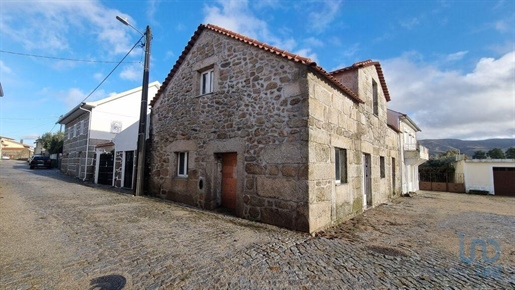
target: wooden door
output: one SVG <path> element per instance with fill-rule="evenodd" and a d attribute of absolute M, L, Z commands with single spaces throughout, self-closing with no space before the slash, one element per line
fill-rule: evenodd
<path fill-rule="evenodd" d="M 231 210 L 235 210 L 236 206 L 237 186 L 237 172 L 236 168 L 237 162 L 237 153 L 223 153 L 222 156 L 222 180 L 221 201 L 222 207 L 224 207 Z"/>
<path fill-rule="evenodd" d="M 493 167 L 494 191 L 495 195 L 504 196 L 515 196 L 515 167 Z"/>

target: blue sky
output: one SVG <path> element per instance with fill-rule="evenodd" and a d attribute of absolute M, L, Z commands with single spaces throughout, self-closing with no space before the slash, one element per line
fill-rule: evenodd
<path fill-rule="evenodd" d="M 180 0 L 126 1 L 75 1 L 1 0 L 0 5 L 0 80 L 5 96 L 0 99 L 0 135 L 20 140 L 30 145 L 44 132 L 58 132 L 57 119 L 86 98 L 100 83 L 140 38 L 137 32 L 117 21 L 116 15 L 126 18 L 142 32 L 148 24 L 152 27 L 153 35 L 149 81 L 163 81 L 200 23 L 212 23 L 314 60 L 328 72 L 369 58 L 381 62 L 392 101 L 387 104 L 389 108 L 409 115 L 421 129 L 419 139 L 442 138 L 477 139 L 494 138 L 513 138 L 515 134 L 515 1 L 363 1 L 333 0 L 321 1 L 238 0 L 184 1 Z M 143 49 L 138 45 L 126 59 L 86 101 L 93 101 L 142 85 Z"/>

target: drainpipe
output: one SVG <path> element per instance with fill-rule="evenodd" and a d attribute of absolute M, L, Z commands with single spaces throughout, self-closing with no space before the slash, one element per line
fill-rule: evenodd
<path fill-rule="evenodd" d="M 86 149 L 85 168 L 85 175 L 83 179 L 83 181 L 85 181 L 87 177 L 87 166 L 89 147 L 90 133 L 91 127 L 92 111 L 90 110 L 85 109 L 80 106 L 79 109 L 85 111 L 89 113 L 88 124 Z M 79 175 L 80 173 L 80 164 L 79 166 Z M 84 102 L 83 104 L 85 104 Z"/>

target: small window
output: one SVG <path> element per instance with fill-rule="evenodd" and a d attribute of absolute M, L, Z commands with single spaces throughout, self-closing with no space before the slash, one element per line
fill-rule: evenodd
<path fill-rule="evenodd" d="M 80 135 L 84 134 L 84 120 L 81 120 L 80 125 Z"/>
<path fill-rule="evenodd" d="M 377 116 L 379 111 L 378 96 L 378 88 L 377 84 L 375 80 L 372 80 L 373 98 L 373 114 Z"/>
<path fill-rule="evenodd" d="M 336 148 L 335 149 L 335 180 L 337 184 L 343 183 L 347 183 L 347 158 L 346 149 Z"/>
<path fill-rule="evenodd" d="M 78 128 L 77 124 L 74 124 L 73 129 L 73 137 L 76 137 L 77 136 Z"/>
<path fill-rule="evenodd" d="M 188 153 L 186 152 L 178 152 L 177 155 L 177 165 L 178 163 L 177 172 L 177 176 L 183 177 L 187 177 L 188 175 Z"/>
<path fill-rule="evenodd" d="M 73 127 L 68 127 L 68 139 L 71 139 L 72 135 L 72 133 Z"/>
<path fill-rule="evenodd" d="M 380 176 L 381 178 L 385 178 L 385 158 L 382 156 L 380 156 Z"/>
<path fill-rule="evenodd" d="M 213 91 L 213 80 L 214 70 L 212 69 L 202 72 L 201 73 L 200 85 L 201 85 L 200 91 L 202 95 L 205 94 L 212 93 Z"/>

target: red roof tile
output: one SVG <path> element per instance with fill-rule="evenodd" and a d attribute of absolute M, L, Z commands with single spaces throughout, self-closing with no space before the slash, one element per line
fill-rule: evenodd
<path fill-rule="evenodd" d="M 360 61 L 362 62 L 357 62 L 350 66 L 330 72 L 329 74 L 333 75 L 338 74 L 338 73 L 357 69 L 373 65 L 375 66 L 377 71 L 378 75 L 384 94 L 387 101 L 391 100 L 382 69 L 380 63 L 377 61 L 373 61 L 369 59 L 370 60 Z"/>
<path fill-rule="evenodd" d="M 204 29 L 208 29 L 242 42 L 277 55 L 291 61 L 306 65 L 315 72 L 319 74 L 342 91 L 355 102 L 364 103 L 364 101 L 360 99 L 358 95 L 340 82 L 329 73 L 319 66 L 315 62 L 308 58 L 293 54 L 289 52 L 245 36 L 217 26 L 209 24 L 205 25 L 201 24 L 195 32 L 186 46 L 181 55 L 172 68 L 157 93 L 155 98 L 152 100 L 151 105 L 153 106 L 160 96 L 165 90 L 171 80 L 181 65 L 187 55 Z"/>

